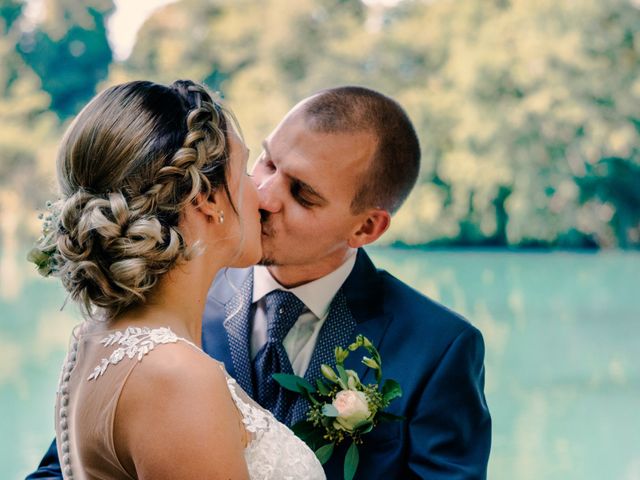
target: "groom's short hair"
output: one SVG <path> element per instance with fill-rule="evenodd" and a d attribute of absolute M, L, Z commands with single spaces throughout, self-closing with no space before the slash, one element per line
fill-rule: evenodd
<path fill-rule="evenodd" d="M 419 141 L 412 123 L 405 111 L 396 101 L 376 91 L 364 87 L 354 86 L 342 86 L 321 91 L 308 99 L 303 106 L 309 127 L 313 130 L 325 133 L 345 133 L 368 132 L 376 138 L 377 144 L 370 166 L 361 180 L 351 204 L 352 211 L 356 213 L 371 207 L 382 208 L 394 214 L 402 204 L 415 184 L 419 173 L 420 157 Z"/>

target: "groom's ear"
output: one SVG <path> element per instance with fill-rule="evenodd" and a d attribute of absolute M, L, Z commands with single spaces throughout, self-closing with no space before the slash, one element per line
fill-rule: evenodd
<path fill-rule="evenodd" d="M 376 241 L 389 228 L 391 220 L 391 216 L 386 210 L 380 209 L 371 209 L 364 213 L 361 222 L 349 239 L 348 243 L 351 248 L 358 248 Z"/>

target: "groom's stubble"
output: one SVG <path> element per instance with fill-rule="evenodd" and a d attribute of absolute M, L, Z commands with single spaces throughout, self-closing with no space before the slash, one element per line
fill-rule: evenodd
<path fill-rule="evenodd" d="M 265 240 L 267 240 L 274 235 L 273 227 L 269 221 L 270 214 L 264 210 L 260 210 L 261 220 L 261 241 L 264 247 Z M 265 253 L 265 249 L 263 247 L 263 255 L 260 261 L 259 260 L 259 265 L 266 266 L 266 267 L 273 266 L 277 266 L 278 264 L 275 257 Z"/>

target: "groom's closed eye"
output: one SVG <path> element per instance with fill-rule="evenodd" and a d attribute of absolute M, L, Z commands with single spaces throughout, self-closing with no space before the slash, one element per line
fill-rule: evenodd
<path fill-rule="evenodd" d="M 294 198 L 301 205 L 306 208 L 311 208 L 315 204 L 305 196 L 309 194 L 306 193 L 299 182 L 294 181 L 291 185 L 291 193 Z"/>
<path fill-rule="evenodd" d="M 292 177 L 290 190 L 292 195 L 303 207 L 308 208 L 315 206 L 322 206 L 327 203 L 326 199 L 307 184 L 297 179 L 293 178 Z"/>

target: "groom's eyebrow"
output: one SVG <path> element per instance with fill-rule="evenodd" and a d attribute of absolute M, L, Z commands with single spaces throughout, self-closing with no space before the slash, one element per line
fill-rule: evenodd
<path fill-rule="evenodd" d="M 327 199 L 310 185 L 302 180 L 288 173 L 284 172 L 283 173 L 290 181 L 292 186 L 296 187 L 296 190 L 303 190 L 306 195 L 310 196 L 315 197 L 314 200 L 317 204 L 322 205 L 328 203 Z M 267 140 L 262 141 L 262 146 L 267 158 L 273 160 L 273 158 L 270 152 L 268 147 Z"/>
<path fill-rule="evenodd" d="M 297 187 L 297 190 L 303 191 L 305 195 L 313 197 L 313 201 L 318 205 L 322 206 L 329 202 L 318 192 L 312 187 L 306 183 L 299 179 L 295 177 L 289 176 L 292 182 L 292 186 Z"/>

